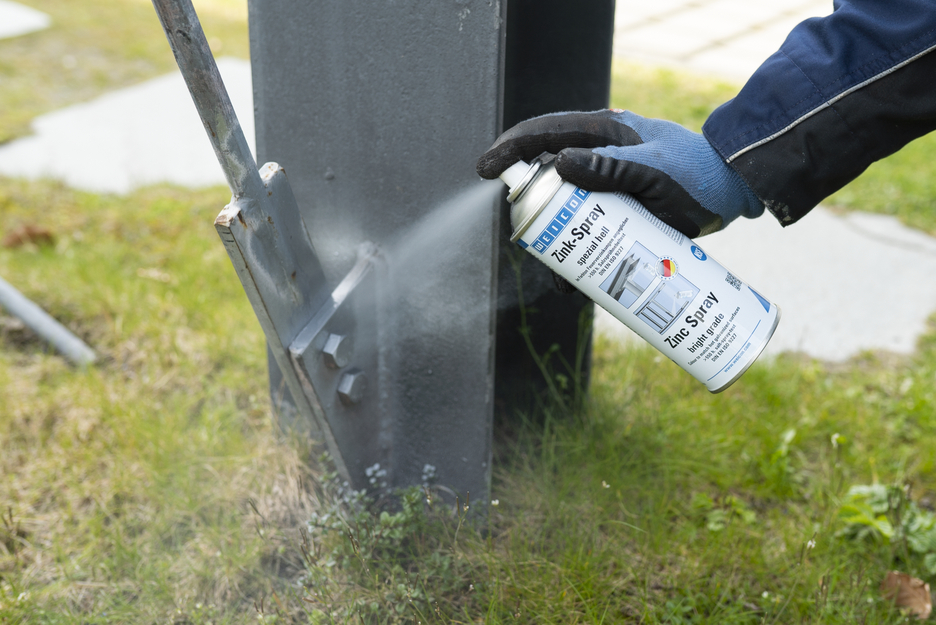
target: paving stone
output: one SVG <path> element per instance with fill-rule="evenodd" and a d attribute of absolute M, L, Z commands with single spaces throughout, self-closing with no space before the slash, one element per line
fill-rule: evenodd
<path fill-rule="evenodd" d="M 615 28 L 620 28 L 643 22 L 657 20 L 664 16 L 692 7 L 695 3 L 690 0 L 655 0 L 651 2 L 644 0 L 617 0 L 615 7 Z"/>
<path fill-rule="evenodd" d="M 739 81 L 745 80 L 765 58 L 777 50 L 793 27 L 804 19 L 829 14 L 832 4 L 824 0 L 779 0 L 768 2 L 753 2 L 749 0 L 717 0 L 680 3 L 676 0 L 657 9 L 655 3 L 641 3 L 636 0 L 626 0 L 617 4 L 615 55 L 636 60 L 686 68 Z"/>
<path fill-rule="evenodd" d="M 732 17 L 711 10 L 707 7 L 700 7 L 694 9 L 683 11 L 655 24 L 655 28 L 662 34 L 664 32 L 706 40 L 710 43 L 741 36 L 761 20 L 760 16 L 754 15 Z"/>
<path fill-rule="evenodd" d="M 756 24 L 765 21 L 780 12 L 771 4 L 767 6 L 762 2 L 752 2 L 748 0 L 715 0 L 703 6 L 703 10 L 711 15 L 718 16 L 723 19 L 732 20 L 742 20 L 747 23 Z"/>
<path fill-rule="evenodd" d="M 226 182 L 181 75 L 176 72 L 138 85 L 113 92 L 89 102 L 76 105 L 36 118 L 32 124 L 35 134 L 0 146 L 0 174 L 34 179 L 47 177 L 62 180 L 73 187 L 95 192 L 126 193 L 139 186 L 167 182 L 193 187 L 203 187 Z M 254 145 L 252 87 L 249 61 L 222 57 L 217 63 L 250 145 Z"/>
<path fill-rule="evenodd" d="M 707 47 L 710 43 L 704 36 L 681 33 L 670 31 L 652 26 L 627 31 L 615 38 L 615 52 L 635 58 L 648 59 L 659 59 L 663 61 L 677 60 L 690 55 L 700 49 Z"/>
<path fill-rule="evenodd" d="M 740 51 L 737 47 L 720 45 L 693 55 L 679 66 L 696 72 L 731 79 L 739 85 L 757 69 L 775 48 L 771 50 L 767 47 L 757 52 Z"/>

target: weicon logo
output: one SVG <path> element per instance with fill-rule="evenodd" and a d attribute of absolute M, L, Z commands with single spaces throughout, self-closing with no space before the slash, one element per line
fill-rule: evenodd
<path fill-rule="evenodd" d="M 543 255 L 546 251 L 573 218 L 584 202 L 589 196 L 591 192 L 576 188 L 559 210 L 549 224 L 535 240 L 531 245 L 533 249 Z"/>
<path fill-rule="evenodd" d="M 691 252 L 698 260 L 703 261 L 707 260 L 707 256 L 702 249 L 694 245 L 691 248 Z"/>

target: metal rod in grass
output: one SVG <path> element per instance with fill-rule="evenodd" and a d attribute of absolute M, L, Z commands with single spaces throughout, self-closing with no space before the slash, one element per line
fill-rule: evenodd
<path fill-rule="evenodd" d="M 94 351 L 85 343 L 47 313 L 41 308 L 0 277 L 0 306 L 19 319 L 38 336 L 76 365 L 85 366 L 92 364 L 97 357 Z"/>

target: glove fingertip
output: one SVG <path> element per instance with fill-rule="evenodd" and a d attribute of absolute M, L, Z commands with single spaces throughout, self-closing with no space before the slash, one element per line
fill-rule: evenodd
<path fill-rule="evenodd" d="M 508 168 L 513 163 L 508 163 L 506 159 L 490 152 L 488 152 L 480 157 L 476 165 L 476 171 L 480 177 L 490 180 L 498 178 L 500 174 Z"/>
<path fill-rule="evenodd" d="M 610 191 L 615 189 L 614 180 L 609 178 L 602 173 L 601 162 L 602 158 L 591 149 L 583 148 L 567 148 L 558 154 L 556 160 L 556 170 L 563 179 L 582 188 L 595 191 Z"/>

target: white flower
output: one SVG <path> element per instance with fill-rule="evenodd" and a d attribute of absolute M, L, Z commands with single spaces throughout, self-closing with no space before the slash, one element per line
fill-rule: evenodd
<path fill-rule="evenodd" d="M 492 500 L 491 501 L 491 506 L 496 507 L 499 505 L 499 501 L 498 499 L 494 499 Z"/>
<path fill-rule="evenodd" d="M 602 480 L 602 487 L 606 489 L 610 488 L 610 486 L 606 481 Z"/>
<path fill-rule="evenodd" d="M 815 539 L 810 539 L 806 544 L 806 549 L 811 549 L 815 548 L 816 544 L 816 543 Z"/>
<path fill-rule="evenodd" d="M 841 437 L 840 433 L 835 432 L 831 437 L 831 443 L 834 449 L 838 449 L 839 440 Z"/>

